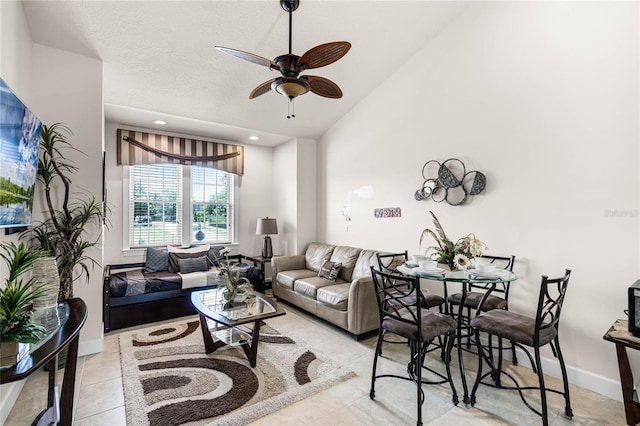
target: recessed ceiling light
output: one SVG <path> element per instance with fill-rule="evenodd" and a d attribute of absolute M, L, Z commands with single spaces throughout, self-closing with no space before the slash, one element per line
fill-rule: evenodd
<path fill-rule="evenodd" d="M 166 121 L 160 120 L 154 120 L 154 124 L 161 125 L 165 125 L 167 124 Z"/>
<path fill-rule="evenodd" d="M 253 135 L 249 137 L 249 139 L 255 141 L 259 140 L 259 137 L 254 135 Z"/>

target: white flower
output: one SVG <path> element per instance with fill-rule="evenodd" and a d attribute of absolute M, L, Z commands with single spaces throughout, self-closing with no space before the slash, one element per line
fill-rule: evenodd
<path fill-rule="evenodd" d="M 225 256 L 231 253 L 231 248 L 227 247 L 225 248 L 224 248 L 219 251 L 219 255 L 223 255 Z"/>
<path fill-rule="evenodd" d="M 459 253 L 455 255 L 454 260 L 454 264 L 456 268 L 457 269 L 466 270 L 467 268 L 470 264 L 469 258 L 463 254 Z"/>

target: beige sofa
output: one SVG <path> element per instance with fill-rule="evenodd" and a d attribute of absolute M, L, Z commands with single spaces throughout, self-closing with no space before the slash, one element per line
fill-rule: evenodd
<path fill-rule="evenodd" d="M 274 296 L 297 306 L 354 334 L 357 339 L 365 333 L 379 328 L 379 314 L 370 269 L 371 265 L 377 268 L 377 251 L 318 243 L 310 243 L 304 255 L 283 256 L 272 258 L 273 281 L 272 286 Z M 338 262 L 342 263 L 338 278 L 334 281 L 318 276 L 318 272 L 325 261 Z"/>

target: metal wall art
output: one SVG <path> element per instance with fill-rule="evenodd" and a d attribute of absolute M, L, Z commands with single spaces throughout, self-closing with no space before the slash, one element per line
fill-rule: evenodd
<path fill-rule="evenodd" d="M 414 196 L 417 201 L 427 200 L 430 198 L 436 202 L 446 201 L 449 205 L 460 205 L 466 202 L 468 195 L 477 195 L 485 189 L 486 179 L 485 175 L 478 171 L 471 171 L 467 172 L 464 164 L 460 159 L 452 158 L 441 163 L 435 160 L 431 160 L 424 164 L 422 171 L 423 182 L 422 187 L 415 191 Z"/>

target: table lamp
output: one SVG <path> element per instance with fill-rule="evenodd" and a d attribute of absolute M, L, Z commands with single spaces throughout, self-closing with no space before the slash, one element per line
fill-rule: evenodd
<path fill-rule="evenodd" d="M 271 258 L 273 255 L 271 239 L 269 235 L 271 234 L 275 235 L 278 233 L 277 228 L 277 224 L 276 219 L 267 217 L 265 218 L 259 218 L 257 222 L 256 235 L 265 235 L 263 242 L 262 249 L 262 258 Z"/>

